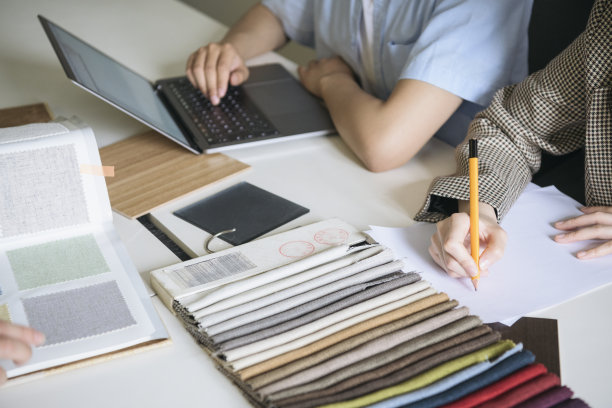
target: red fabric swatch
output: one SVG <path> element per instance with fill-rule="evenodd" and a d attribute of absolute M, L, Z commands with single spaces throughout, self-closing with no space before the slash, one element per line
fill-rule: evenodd
<path fill-rule="evenodd" d="M 488 401 L 534 378 L 544 374 L 548 371 L 543 364 L 536 364 L 531 364 L 509 375 L 498 381 L 468 395 L 458 400 L 440 407 L 442 408 L 470 408 Z"/>
<path fill-rule="evenodd" d="M 560 385 L 560 379 L 554 374 L 550 373 L 546 373 L 530 380 L 514 388 L 479 406 L 479 408 L 502 408 L 511 407 L 527 400 L 553 387 Z"/>
<path fill-rule="evenodd" d="M 516 406 L 515 408 L 549 408 L 554 406 L 562 402 L 571 398 L 573 394 L 572 390 L 565 386 L 558 386 L 550 389 L 541 393 L 530 399 Z"/>

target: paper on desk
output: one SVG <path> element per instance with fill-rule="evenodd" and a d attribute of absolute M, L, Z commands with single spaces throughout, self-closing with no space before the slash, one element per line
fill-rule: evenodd
<path fill-rule="evenodd" d="M 597 245 L 597 240 L 570 244 L 558 244 L 551 237 L 560 232 L 552 226 L 553 222 L 582 214 L 579 210 L 580 204 L 552 187 L 540 188 L 531 184 L 520 197 L 501 224 L 508 233 L 508 243 L 503 259 L 491 267 L 488 276 L 481 278 L 477 293 L 473 289 L 469 279 L 450 279 L 433 261 L 428 252 L 429 241 L 435 229 L 435 224 L 421 223 L 405 228 L 389 228 L 373 226 L 368 233 L 378 242 L 393 249 L 397 257 L 404 258 L 406 263 L 422 273 L 423 278 L 431 282 L 433 287 L 458 300 L 487 323 L 497 321 L 510 325 L 524 315 L 561 303 L 612 281 L 612 256 L 589 260 L 579 260 L 574 256 L 579 250 Z"/>

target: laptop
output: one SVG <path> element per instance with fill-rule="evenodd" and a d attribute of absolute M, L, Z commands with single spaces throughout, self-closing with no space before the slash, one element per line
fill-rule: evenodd
<path fill-rule="evenodd" d="M 334 132 L 334 127 L 328 112 L 317 98 L 312 95 L 285 69 L 279 63 L 250 67 L 250 78 L 240 86 L 228 88 L 227 94 L 218 106 L 213 106 L 201 92 L 191 85 L 185 76 L 158 80 L 153 83 L 68 32 L 39 14 L 39 19 L 57 55 L 66 74 L 74 83 L 140 121 L 194 153 L 210 153 L 255 144 L 260 144 L 302 137 L 325 135 Z"/>

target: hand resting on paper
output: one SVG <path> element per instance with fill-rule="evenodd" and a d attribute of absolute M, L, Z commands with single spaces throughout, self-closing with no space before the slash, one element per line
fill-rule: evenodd
<path fill-rule="evenodd" d="M 16 364 L 22 364 L 29 360 L 32 354 L 31 346 L 39 346 L 43 344 L 45 340 L 44 335 L 40 332 L 31 328 L 18 325 L 0 319 L 0 359 L 12 360 Z M 6 372 L 0 367 L 0 386 L 7 381 Z"/>
<path fill-rule="evenodd" d="M 476 264 L 471 256 L 469 235 L 470 229 L 470 218 L 468 213 L 469 205 L 468 201 L 459 201 L 459 212 L 454 214 L 444 220 L 437 223 L 437 232 L 432 236 L 429 248 L 429 252 L 435 262 L 451 277 L 460 278 L 476 276 L 478 272 Z M 482 275 L 486 275 L 490 266 L 502 258 L 506 245 L 507 238 L 506 233 L 497 223 L 495 211 L 492 207 L 480 202 L 479 219 L 480 247 L 485 249 L 481 254 L 479 262 Z"/>
<path fill-rule="evenodd" d="M 580 259 L 590 259 L 606 255 L 612 253 L 612 207 L 601 206 L 599 207 L 584 207 L 580 210 L 585 214 L 566 220 L 554 223 L 555 228 L 566 232 L 558 234 L 554 238 L 556 242 L 565 243 L 594 239 L 606 241 L 604 243 L 591 249 L 579 251 L 576 256 Z"/>

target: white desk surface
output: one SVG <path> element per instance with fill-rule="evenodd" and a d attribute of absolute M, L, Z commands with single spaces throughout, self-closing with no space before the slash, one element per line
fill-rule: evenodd
<path fill-rule="evenodd" d="M 41 14 L 69 30 L 129 67 L 151 79 L 183 74 L 187 55 L 205 42 L 221 38 L 226 28 L 180 2 L 172 0 L 53 0 L 3 0 L 0 9 L 0 108 L 47 101 L 54 115 L 78 116 L 93 127 L 100 147 L 146 130 L 143 125 L 73 85 L 66 77 L 36 17 Z M 251 165 L 252 170 L 239 178 L 232 179 L 155 212 L 157 222 L 175 225 L 170 212 L 182 204 L 196 200 L 240 180 L 245 180 L 307 207 L 312 213 L 297 220 L 297 224 L 332 217 L 340 217 L 362 229 L 369 225 L 406 226 L 419 208 L 432 177 L 454 171 L 453 149 L 437 141 L 431 141 L 416 158 L 401 168 L 381 174 L 367 172 L 338 137 L 333 136 L 234 150 L 229 155 Z M 245 407 L 249 405 L 235 387 L 215 369 L 212 362 L 157 298 L 154 303 L 173 340 L 171 346 L 95 365 L 0 389 L 0 407 L 82 407 L 153 407 L 184 406 Z M 612 395 L 607 388 L 612 379 L 612 354 L 608 352 L 612 329 L 609 311 L 612 306 L 612 284 L 534 315 L 558 319 L 562 381 L 594 407 L 612 406 Z M 137 222 L 114 214 L 115 225 L 140 273 L 178 262 L 177 258 Z M 198 252 L 203 237 L 185 224 L 181 228 L 181 238 Z M 291 63 L 274 54 L 267 54 L 256 62 L 279 61 L 291 68 Z"/>

